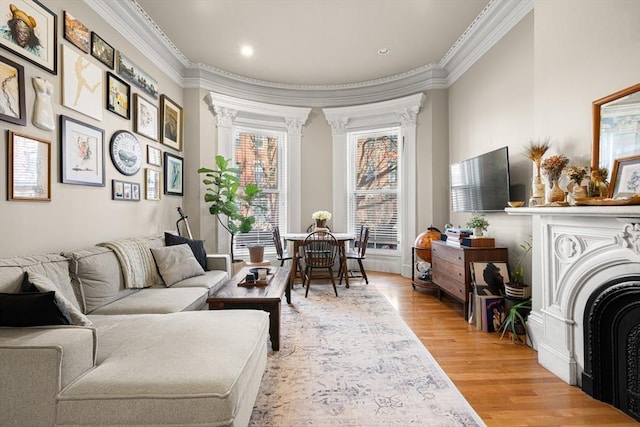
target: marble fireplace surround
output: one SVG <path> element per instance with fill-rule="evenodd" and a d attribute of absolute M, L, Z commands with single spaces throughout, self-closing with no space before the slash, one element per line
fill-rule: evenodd
<path fill-rule="evenodd" d="M 507 208 L 506 212 L 511 215 L 530 215 L 532 219 L 533 250 L 532 255 L 532 311 L 527 321 L 533 346 L 538 352 L 538 362 L 570 385 L 580 385 L 584 364 L 583 322 L 585 307 L 590 296 L 598 287 L 613 280 L 640 274 L 640 206 L 585 206 L 574 207 Z"/>

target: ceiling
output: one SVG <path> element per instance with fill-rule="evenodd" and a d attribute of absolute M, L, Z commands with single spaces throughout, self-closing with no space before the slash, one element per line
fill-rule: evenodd
<path fill-rule="evenodd" d="M 137 0 L 138 4 L 166 37 L 191 64 L 201 64 L 249 79 L 279 84 L 311 86 L 349 85 L 397 76 L 430 64 L 438 64 L 488 4 L 490 0 L 179 0 Z M 255 53 L 250 57 L 243 57 L 240 51 L 245 44 L 251 45 Z M 377 52 L 382 48 L 389 48 L 389 53 L 383 56 Z"/>

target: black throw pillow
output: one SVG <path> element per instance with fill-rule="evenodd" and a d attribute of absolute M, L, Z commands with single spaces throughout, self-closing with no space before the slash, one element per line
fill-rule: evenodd
<path fill-rule="evenodd" d="M 165 232 L 165 245 L 168 246 L 179 245 L 187 243 L 191 249 L 193 253 L 195 258 L 205 271 L 208 271 L 207 264 L 207 256 L 206 251 L 204 245 L 204 240 L 200 240 L 190 239 L 170 233 Z"/>
<path fill-rule="evenodd" d="M 48 292 L 1 293 L 0 294 L 0 326 L 22 327 L 52 325 L 69 325 L 71 322 L 69 315 L 57 302 L 55 296 L 55 291 Z"/>

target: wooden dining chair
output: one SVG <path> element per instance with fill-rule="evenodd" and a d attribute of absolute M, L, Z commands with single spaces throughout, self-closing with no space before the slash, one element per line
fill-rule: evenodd
<path fill-rule="evenodd" d="M 361 228 L 359 239 L 355 242 L 355 248 L 351 250 L 347 250 L 346 255 L 347 262 L 351 259 L 356 260 L 358 263 L 360 272 L 360 276 L 350 276 L 353 277 L 361 277 L 365 279 L 365 283 L 368 284 L 368 278 L 362 261 L 366 258 L 366 252 L 369 236 L 369 227 L 364 225 Z M 342 269 L 342 263 L 339 270 L 339 282 L 341 285 L 344 274 L 350 274 L 350 270 L 344 271 Z"/>
<path fill-rule="evenodd" d="M 285 261 L 292 261 L 293 259 L 292 254 L 289 254 L 287 250 L 284 249 L 283 242 L 281 235 L 280 236 L 279 226 L 273 225 L 272 228 L 272 232 L 273 240 L 276 251 L 276 257 L 280 262 L 280 266 L 284 265 Z M 298 259 L 297 260 L 296 278 L 304 279 L 301 263 L 301 256 L 297 254 Z"/>
<path fill-rule="evenodd" d="M 333 268 L 338 257 L 339 253 L 339 246 L 337 240 L 331 233 L 323 231 L 311 232 L 305 239 L 303 245 L 303 249 L 305 265 L 303 286 L 306 286 L 305 298 L 308 296 L 313 270 L 320 269 L 326 269 L 331 279 L 336 297 L 338 296 L 336 284 L 333 272 Z"/>

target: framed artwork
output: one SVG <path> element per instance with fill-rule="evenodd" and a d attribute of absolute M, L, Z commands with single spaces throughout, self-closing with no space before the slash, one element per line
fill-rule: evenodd
<path fill-rule="evenodd" d="M 161 136 L 160 140 L 164 144 L 179 151 L 182 150 L 183 124 L 183 109 L 177 104 L 165 95 L 162 95 L 160 99 L 160 104 L 161 110 L 160 114 L 161 118 Z"/>
<path fill-rule="evenodd" d="M 51 142 L 15 132 L 9 130 L 8 153 L 8 182 L 7 200 L 51 201 Z"/>
<path fill-rule="evenodd" d="M 6 17 L 6 21 L 0 24 L 0 46 L 27 60 L 53 74 L 57 74 L 57 15 L 36 0 L 0 0 L 0 16 Z"/>
<path fill-rule="evenodd" d="M 509 282 L 510 278 L 508 264 L 504 262 L 470 262 L 470 270 L 472 282 L 475 286 L 476 291 L 478 295 L 503 295 L 504 291 L 504 283 Z"/>
<path fill-rule="evenodd" d="M 90 45 L 90 32 L 88 28 L 78 20 L 66 11 L 63 12 L 64 28 L 63 37 L 85 53 L 89 53 Z"/>
<path fill-rule="evenodd" d="M 130 119 L 130 85 L 110 72 L 107 72 L 107 89 L 106 96 L 107 100 L 106 109 L 126 119 Z"/>
<path fill-rule="evenodd" d="M 117 73 L 125 79 L 138 87 L 155 99 L 158 97 L 158 85 L 156 80 L 147 74 L 119 51 L 117 51 L 116 59 Z"/>
<path fill-rule="evenodd" d="M 105 186 L 105 153 L 104 130 L 67 116 L 60 115 L 61 164 L 61 183 L 94 186 Z"/>
<path fill-rule="evenodd" d="M 148 200 L 160 200 L 160 172 L 154 169 L 146 168 L 145 171 L 146 194 L 145 198 Z"/>
<path fill-rule="evenodd" d="M 143 97 L 136 93 L 134 96 L 134 132 L 156 141 L 158 140 L 158 107 L 154 104 L 148 101 Z"/>
<path fill-rule="evenodd" d="M 67 46 L 62 45 L 63 67 L 63 82 L 62 101 L 63 105 L 84 114 L 97 120 L 102 120 L 103 103 L 103 72 L 99 67 Z"/>
<path fill-rule="evenodd" d="M 615 159 L 611 177 L 611 181 L 609 189 L 609 198 L 618 198 L 631 197 L 640 194 L 640 156 L 631 156 L 622 158 Z"/>
<path fill-rule="evenodd" d="M 164 194 L 169 195 L 176 195 L 183 196 L 183 158 L 172 154 L 168 152 L 164 152 Z"/>
<path fill-rule="evenodd" d="M 127 181 L 115 180 L 115 178 L 112 182 L 112 200 L 131 201 L 140 201 L 140 185 L 141 184 Z"/>
<path fill-rule="evenodd" d="M 111 69 L 115 68 L 114 67 L 115 55 L 115 49 L 103 39 L 95 32 L 91 32 L 91 55 L 96 58 L 105 65 Z"/>
<path fill-rule="evenodd" d="M 160 166 L 162 165 L 161 158 L 161 150 L 150 145 L 147 145 L 147 163 L 154 166 Z"/>
<path fill-rule="evenodd" d="M 2 91 L 3 96 L 0 96 L 0 120 L 9 122 L 20 125 L 26 125 L 26 112 L 25 97 L 24 74 L 24 67 L 4 57 L 0 56 L 0 80 L 2 83 Z"/>

